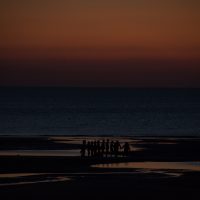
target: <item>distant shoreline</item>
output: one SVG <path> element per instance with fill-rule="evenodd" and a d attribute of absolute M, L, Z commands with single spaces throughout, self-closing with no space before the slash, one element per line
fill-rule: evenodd
<path fill-rule="evenodd" d="M 197 90 L 195 89 L 199 90 L 200 88 L 200 87 L 138 87 L 116 86 L 98 86 L 93 86 L 95 87 L 89 86 L 53 86 L 49 85 L 51 86 L 0 86 L 0 89 L 5 88 L 15 88 L 13 89 L 19 88 L 20 90 L 20 88 L 24 89 L 29 88 L 34 88 L 43 89 L 41 88 L 48 89 L 54 88 L 73 89 L 105 89 L 120 89 L 131 90 L 129 89 L 138 90 L 158 90 L 162 89 L 167 90 L 171 90 L 175 89 L 175 90 L 179 89 L 182 90 L 186 89 Z"/>
<path fill-rule="evenodd" d="M 52 137 L 95 137 L 111 137 L 128 138 L 158 138 L 156 139 L 163 138 L 172 138 L 179 139 L 177 138 L 190 139 L 200 139 L 200 136 L 182 135 L 184 136 L 166 135 L 159 135 L 161 136 L 155 135 L 147 135 L 149 136 L 141 135 L 79 135 L 75 135 L 55 134 L 40 134 L 36 135 L 32 134 L 33 135 L 17 134 L 0 134 L 0 138 L 3 137 L 13 138 L 16 137 L 29 138 Z"/>

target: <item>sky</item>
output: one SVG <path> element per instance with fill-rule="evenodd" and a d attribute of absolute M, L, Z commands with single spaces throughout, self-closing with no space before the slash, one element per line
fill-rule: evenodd
<path fill-rule="evenodd" d="M 0 0 L 0 86 L 57 86 L 122 87 L 200 87 L 200 1 L 195 0 L 104 0 Z"/>

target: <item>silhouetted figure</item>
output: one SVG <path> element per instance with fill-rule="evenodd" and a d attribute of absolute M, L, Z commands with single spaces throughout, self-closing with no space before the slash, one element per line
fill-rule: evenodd
<path fill-rule="evenodd" d="M 114 153 L 114 141 L 111 141 L 110 146 L 110 151 L 111 157 Z"/>
<path fill-rule="evenodd" d="M 120 154 L 119 149 L 123 149 L 123 154 L 124 156 L 128 156 L 130 151 L 130 146 L 128 142 L 125 142 L 122 148 L 118 140 L 114 141 L 116 142 L 112 141 L 110 142 L 108 138 L 106 141 L 104 140 L 103 139 L 101 143 L 98 139 L 98 141 L 90 141 L 86 142 L 86 140 L 83 140 L 80 151 L 81 157 L 85 157 L 86 152 L 87 150 L 87 155 L 88 157 L 92 156 L 104 156 L 108 157 L 109 153 L 112 157 L 113 155 L 116 157 Z"/>
<path fill-rule="evenodd" d="M 128 142 L 125 142 L 125 143 L 122 148 L 123 148 L 123 152 L 124 156 L 128 156 L 128 155 L 130 151 L 130 146 Z"/>
<path fill-rule="evenodd" d="M 94 156 L 97 156 L 97 143 L 98 142 L 94 141 Z"/>
<path fill-rule="evenodd" d="M 94 156 L 94 142 L 92 140 L 90 145 L 91 147 L 91 156 Z"/>
<path fill-rule="evenodd" d="M 100 156 L 101 152 L 101 150 L 100 141 L 98 139 L 97 144 L 97 156 Z"/>
<path fill-rule="evenodd" d="M 87 143 L 87 152 L 88 156 L 91 156 L 91 142 L 89 140 Z"/>
<path fill-rule="evenodd" d="M 80 150 L 81 156 L 81 157 L 85 157 L 85 152 L 87 147 L 86 144 L 86 140 L 83 140 L 83 142 L 81 146 L 81 152 Z"/>
<path fill-rule="evenodd" d="M 110 143 L 108 138 L 105 145 L 106 151 L 106 156 L 107 158 L 109 153 L 110 147 Z"/>
<path fill-rule="evenodd" d="M 119 148 L 121 148 L 119 141 L 117 140 L 114 144 L 114 151 L 115 157 L 117 157 L 119 153 Z"/>
<path fill-rule="evenodd" d="M 105 150 L 105 140 L 103 140 L 101 144 L 101 156 L 104 156 Z"/>

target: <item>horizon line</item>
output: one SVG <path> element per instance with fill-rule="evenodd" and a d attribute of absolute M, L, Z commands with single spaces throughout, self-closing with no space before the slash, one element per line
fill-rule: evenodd
<path fill-rule="evenodd" d="M 18 86 L 13 85 L 1 86 L 0 84 L 0 88 L 65 88 L 82 89 L 200 89 L 200 87 L 176 87 L 172 86 L 166 87 L 144 87 L 124 86 L 72 86 L 58 85 L 60 86 L 53 85 L 49 85 L 45 86 L 41 85 L 34 85 L 36 86 L 30 85 L 31 86 L 23 85 L 16 85 Z"/>

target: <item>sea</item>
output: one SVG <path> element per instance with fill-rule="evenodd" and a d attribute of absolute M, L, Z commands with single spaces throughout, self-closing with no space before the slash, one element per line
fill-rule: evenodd
<path fill-rule="evenodd" d="M 125 88 L 81 88 L 59 87 L 0 87 L 0 135 L 19 135 L 27 136 L 50 135 L 91 135 L 139 136 L 187 136 L 196 137 L 200 136 L 200 89 L 175 89 Z"/>

